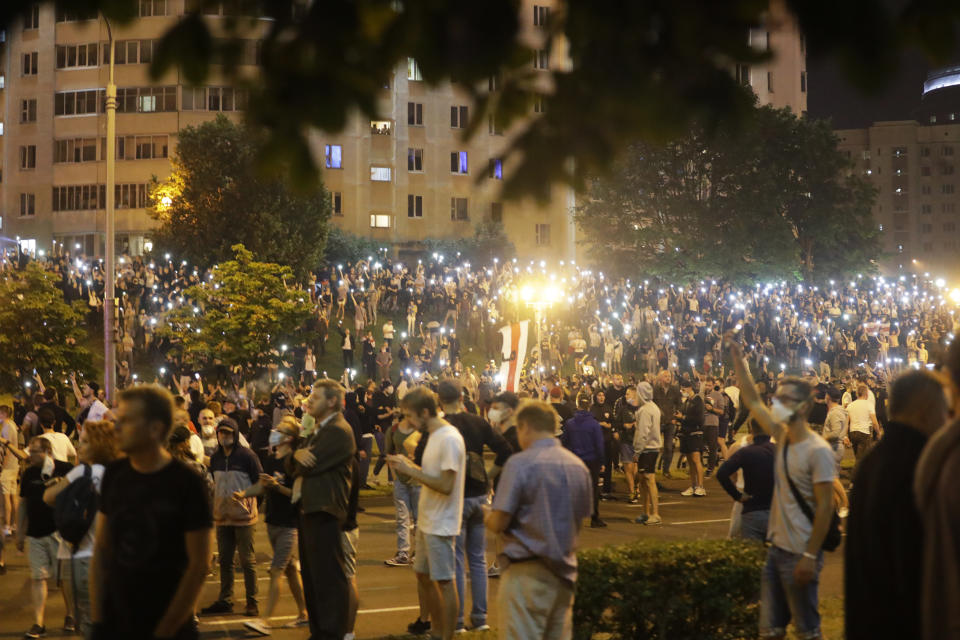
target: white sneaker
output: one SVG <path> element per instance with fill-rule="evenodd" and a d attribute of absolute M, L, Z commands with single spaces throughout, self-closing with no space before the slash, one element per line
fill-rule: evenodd
<path fill-rule="evenodd" d="M 244 621 L 244 627 L 263 636 L 267 636 L 271 635 L 271 631 L 264 621 L 257 619 Z"/>
<path fill-rule="evenodd" d="M 693 495 L 696 497 L 703 497 L 707 495 L 705 490 L 702 486 L 695 489 L 694 488 Z"/>
<path fill-rule="evenodd" d="M 694 495 L 695 491 L 693 487 L 689 487 L 689 488 L 682 492 L 680 495 L 684 497 L 690 497 Z"/>
<path fill-rule="evenodd" d="M 646 525 L 658 525 L 662 524 L 662 517 L 658 515 L 656 516 L 652 516 L 647 519 L 644 523 Z"/>

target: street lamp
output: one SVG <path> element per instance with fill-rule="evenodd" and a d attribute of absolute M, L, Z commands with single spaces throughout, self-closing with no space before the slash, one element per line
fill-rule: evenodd
<path fill-rule="evenodd" d="M 116 105 L 116 87 L 114 79 L 114 71 L 115 45 L 109 20 L 103 15 L 108 32 L 109 48 L 109 73 L 106 91 L 106 110 L 107 120 L 106 143 L 106 210 L 105 231 L 106 235 L 105 252 L 104 340 L 105 345 L 104 374 L 104 388 L 108 406 L 112 406 L 114 398 L 116 382 L 115 323 L 116 319 L 115 282 L 115 163 L 116 137 L 115 125 Z"/>
<path fill-rule="evenodd" d="M 537 361 L 535 369 L 535 377 L 539 383 L 541 379 L 541 371 L 544 367 L 541 333 L 541 325 L 544 321 L 544 312 L 556 302 L 563 298 L 563 291 L 553 282 L 530 281 L 522 285 L 518 292 L 519 299 L 523 301 L 526 306 L 534 310 L 537 340 Z"/>

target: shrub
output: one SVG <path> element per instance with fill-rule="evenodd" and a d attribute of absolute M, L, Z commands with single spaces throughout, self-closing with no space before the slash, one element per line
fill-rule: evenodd
<path fill-rule="evenodd" d="M 759 544 L 733 540 L 705 540 L 688 542 L 646 541 L 579 552 L 579 572 L 574 609 L 575 638 L 586 640 L 599 633 L 608 634 L 615 638 L 673 640 L 732 639 L 756 636 L 759 606 L 760 578 L 766 550 Z"/>

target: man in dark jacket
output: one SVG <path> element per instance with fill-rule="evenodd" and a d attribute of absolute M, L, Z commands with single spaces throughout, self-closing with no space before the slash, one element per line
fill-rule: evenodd
<path fill-rule="evenodd" d="M 758 423 L 751 421 L 752 442 L 738 450 L 717 469 L 716 477 L 721 486 L 735 501 L 742 504 L 740 538 L 765 542 L 774 485 L 774 466 L 776 450 L 770 435 L 765 434 Z M 737 488 L 730 477 L 738 471 L 743 471 L 744 486 L 742 491 Z"/>
<path fill-rule="evenodd" d="M 654 389 L 653 401 L 661 411 L 661 432 L 663 439 L 663 449 L 659 466 L 662 470 L 665 478 L 672 478 L 670 471 L 672 465 L 674 450 L 674 442 L 677 426 L 676 415 L 682 403 L 682 397 L 679 389 L 672 381 L 672 377 L 669 371 L 664 370 L 659 373 Z"/>
<path fill-rule="evenodd" d="M 307 401 L 307 410 L 317 425 L 294 455 L 293 473 L 296 478 L 291 501 L 300 503 L 299 547 L 306 605 L 309 616 L 311 636 L 314 640 L 342 640 L 348 626 L 349 585 L 340 531 L 347 518 L 351 486 L 352 466 L 356 448 L 353 432 L 341 413 L 345 392 L 340 384 L 327 378 L 316 382 Z"/>
<path fill-rule="evenodd" d="M 850 640 L 881 638 L 921 638 L 922 575 L 925 543 L 921 517 L 913 494 L 914 480 L 921 453 L 928 440 L 945 423 L 947 416 L 946 400 L 940 383 L 931 373 L 922 370 L 905 373 L 893 382 L 890 395 L 890 419 L 882 439 L 860 460 L 854 480 L 844 553 L 846 617 L 846 637 Z"/>
<path fill-rule="evenodd" d="M 683 405 L 675 415 L 680 421 L 680 441 L 681 453 L 687 457 L 691 486 L 680 495 L 687 497 L 693 496 L 700 497 L 707 495 L 703 486 L 703 476 L 704 472 L 701 457 L 704 446 L 704 439 L 705 405 L 702 397 L 695 393 L 691 381 L 687 379 L 682 379 L 680 385 L 684 400 Z"/>
<path fill-rule="evenodd" d="M 51 387 L 47 387 L 43 392 L 44 402 L 38 406 L 36 410 L 39 415 L 39 410 L 46 409 L 52 410 L 56 418 L 53 428 L 55 432 L 63 433 L 69 437 L 73 436 L 76 429 L 76 422 L 72 416 L 57 402 L 58 399 L 56 390 Z"/>
<path fill-rule="evenodd" d="M 592 404 L 592 399 L 589 392 L 582 392 L 577 398 L 577 411 L 572 418 L 566 421 L 561 439 L 562 445 L 579 457 L 590 470 L 593 494 L 593 512 L 591 520 L 591 527 L 606 527 L 606 523 L 599 518 L 599 497 L 598 482 L 603 469 L 603 460 L 605 451 L 602 428 L 589 410 Z"/>

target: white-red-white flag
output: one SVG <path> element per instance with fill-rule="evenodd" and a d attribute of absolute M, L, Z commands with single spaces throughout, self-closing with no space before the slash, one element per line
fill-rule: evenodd
<path fill-rule="evenodd" d="M 529 320 L 525 320 L 518 323 L 512 323 L 500 329 L 503 338 L 502 349 L 501 382 L 505 391 L 517 391 L 524 362 L 527 348 Z"/>

